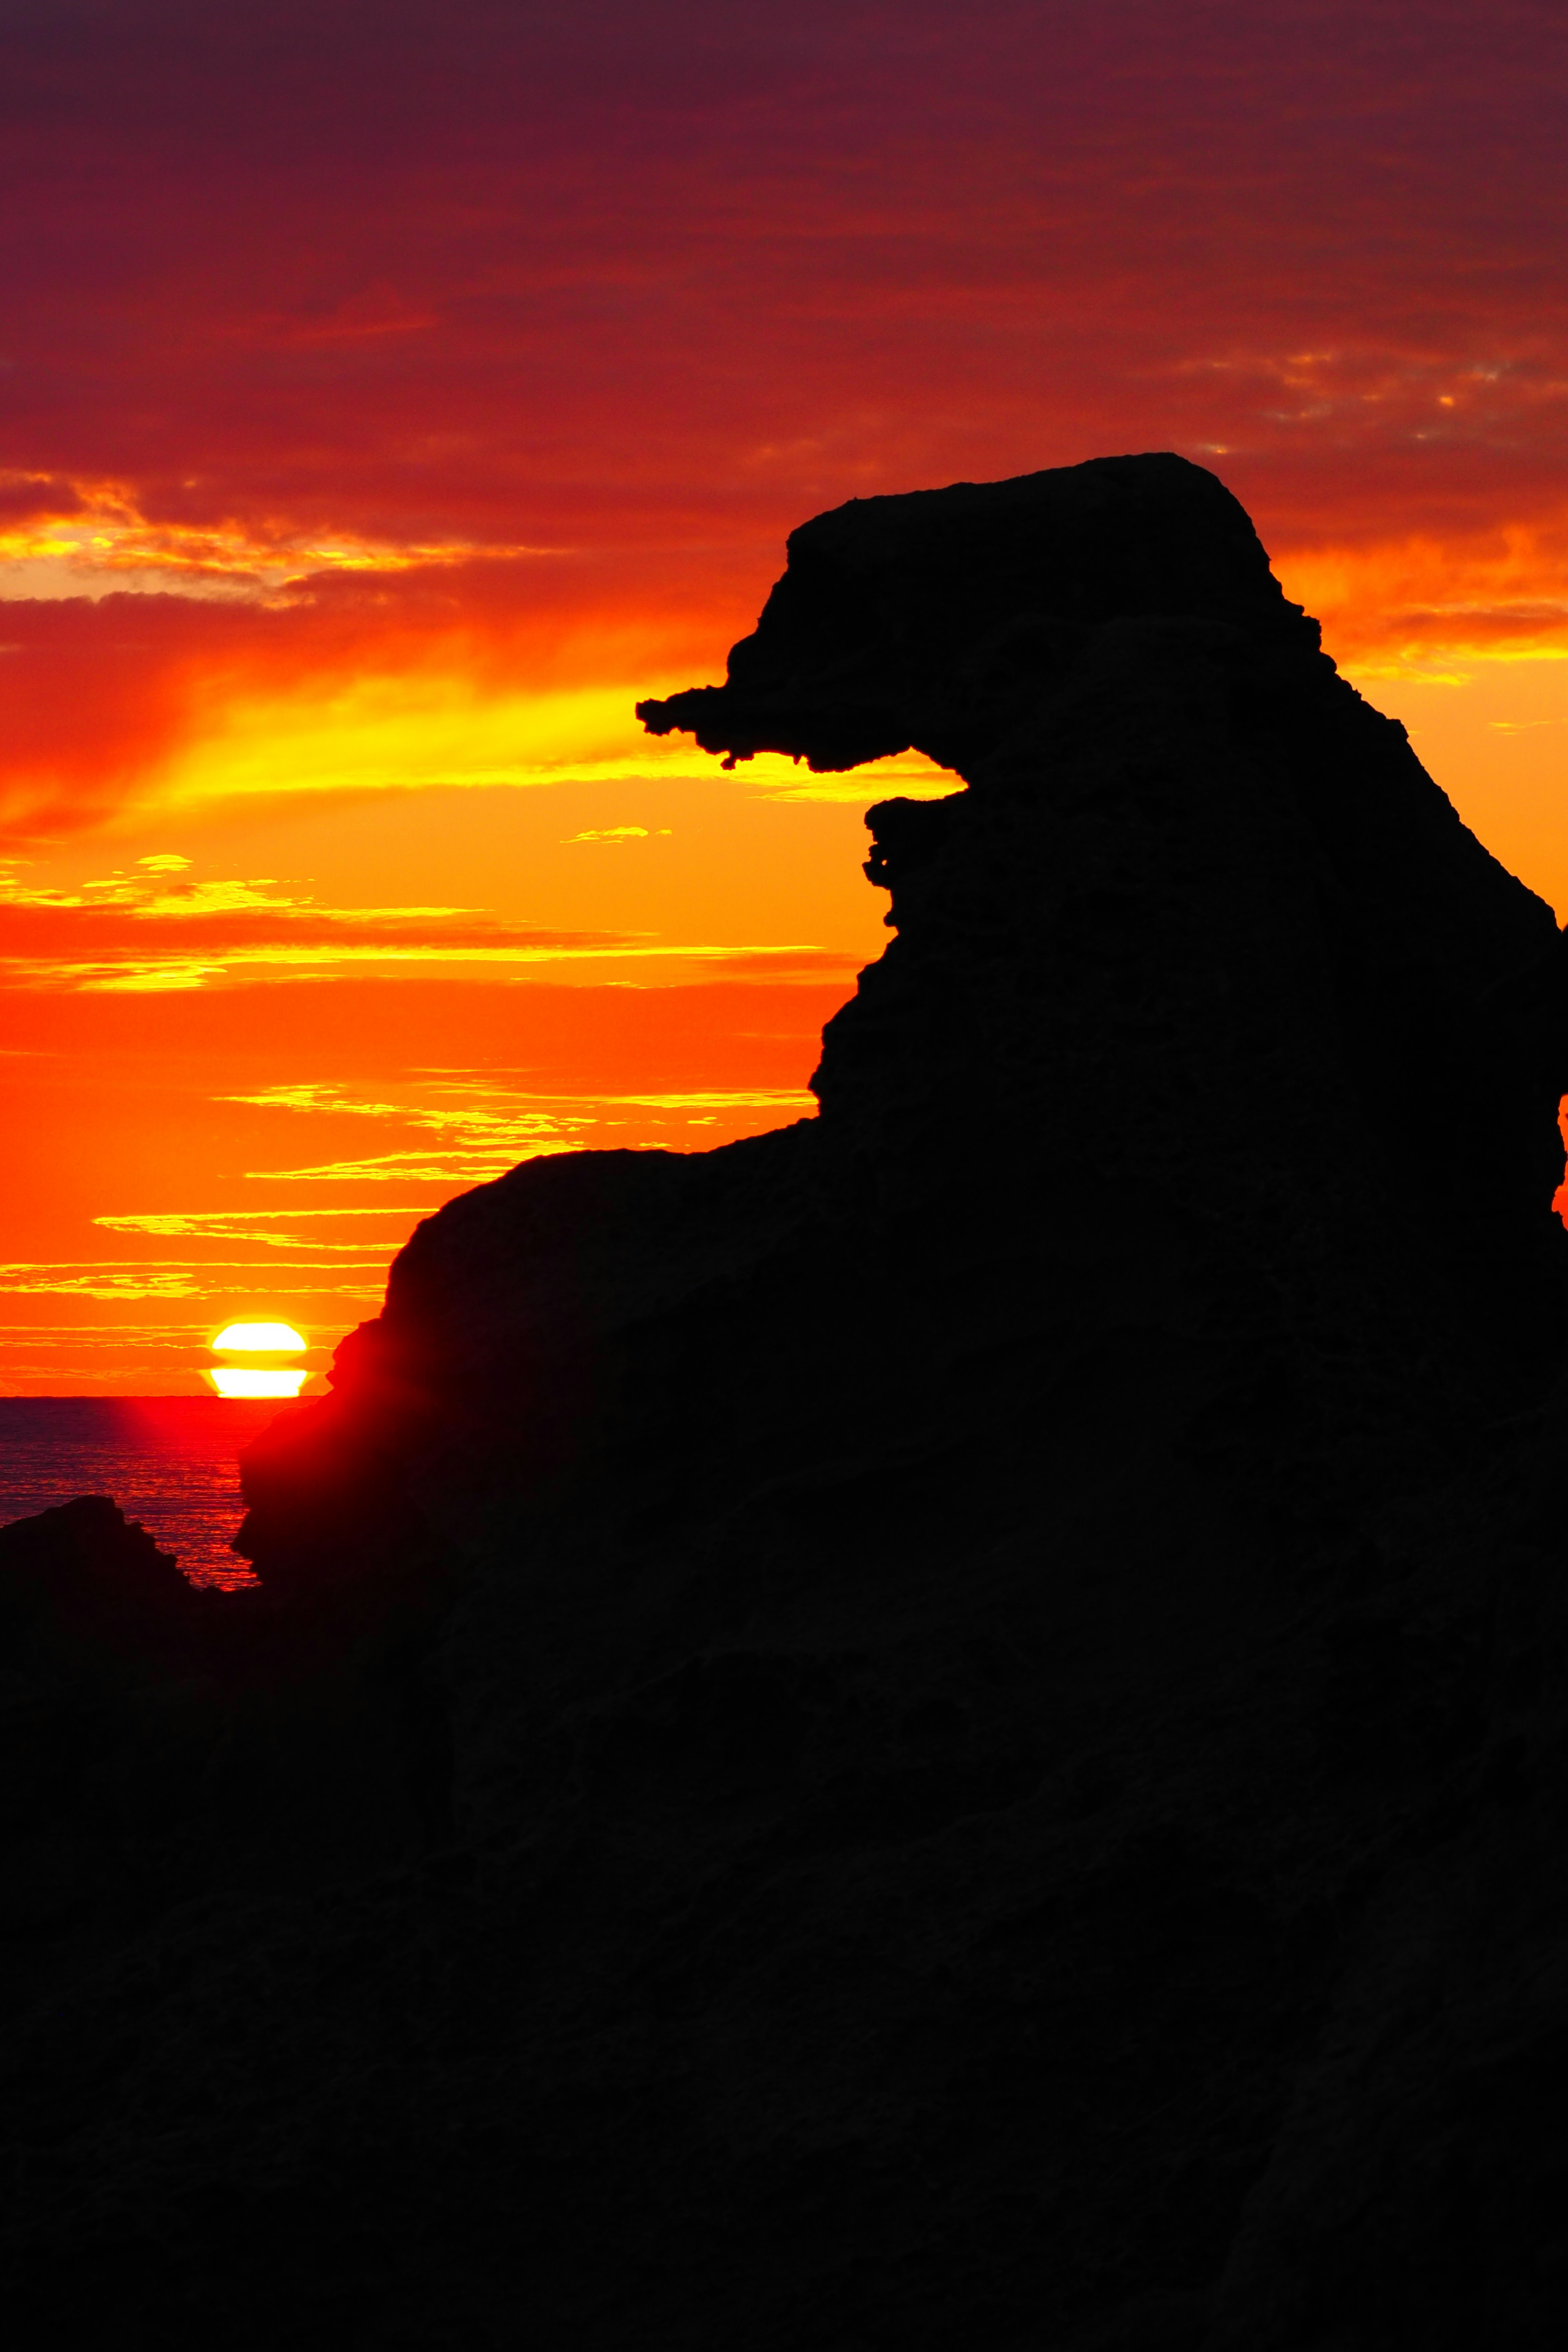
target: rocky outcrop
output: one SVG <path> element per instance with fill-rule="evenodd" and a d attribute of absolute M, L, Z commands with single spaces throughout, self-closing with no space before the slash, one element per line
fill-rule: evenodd
<path fill-rule="evenodd" d="M 90 1495 L 0 1529 L 0 1654 L 12 1674 L 35 1681 L 57 1677 L 124 1685 L 150 1675 L 164 1677 L 177 1658 L 195 1664 L 202 1655 L 204 1632 L 221 1605 L 217 1596 L 194 1588 L 140 1524 L 128 1522 L 110 1497 Z"/>
<path fill-rule="evenodd" d="M 1151 1364 L 1194 1426 L 1260 1381 L 1292 1400 L 1270 1423 L 1296 1456 L 1295 1508 L 1441 1468 L 1477 1422 L 1537 1387 L 1559 1344 L 1563 1240 L 1548 1206 L 1563 1167 L 1555 1109 L 1568 1074 L 1568 968 L 1552 914 L 1484 852 L 1416 761 L 1400 728 L 1368 709 L 1319 650 L 1317 627 L 1284 599 L 1242 510 L 1211 475 L 1162 457 L 1107 461 L 1008 483 L 855 503 L 801 530 L 757 631 L 731 655 L 730 683 L 639 707 L 655 730 L 684 726 L 734 759 L 772 748 L 830 767 L 916 744 L 969 779 L 950 800 L 873 808 L 870 877 L 892 890 L 895 940 L 825 1034 L 818 1122 L 708 1156 L 589 1155 L 528 1164 L 429 1220 L 395 1266 L 384 1312 L 344 1349 L 333 1402 L 252 1456 L 249 1543 L 270 1580 L 386 1576 L 422 1516 L 450 1551 L 459 1521 L 482 1549 L 495 1513 L 572 1496 L 631 1517 L 732 1491 L 860 1440 L 921 1444 L 956 1414 L 1037 1416 L 1042 1396 L 1083 1390 L 1078 1363 Z"/>
<path fill-rule="evenodd" d="M 833 769 L 915 744 L 966 779 L 950 800 L 873 809 L 870 878 L 891 888 L 894 941 L 826 1034 L 815 1121 L 706 1155 L 594 1153 L 529 1163 L 427 1220 L 394 1267 L 384 1311 L 341 1350 L 331 1399 L 275 1423 L 245 1468 L 268 1664 L 216 1703 L 267 1759 L 306 1750 L 358 1782 L 320 1845 L 249 1767 L 236 1861 L 203 1847 L 155 1925 L 61 1944 L 12 2098 L 31 2153 L 6 2218 L 21 2297 L 70 2316 L 64 2248 L 114 2247 L 145 2308 L 230 2341 L 798 2347 L 1348 2347 L 1554 2344 L 1564 2318 L 1557 2130 L 1568 1953 L 1558 1851 L 1568 1799 L 1561 1352 L 1567 1239 L 1551 1213 L 1568 1055 L 1563 953 L 1552 916 L 1468 834 L 1403 737 L 1340 679 L 1219 482 L 1155 456 L 848 507 L 809 523 L 727 681 L 641 709 L 733 761 L 774 749 Z"/>

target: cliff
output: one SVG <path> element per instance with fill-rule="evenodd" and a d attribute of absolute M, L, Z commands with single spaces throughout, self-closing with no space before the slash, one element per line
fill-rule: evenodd
<path fill-rule="evenodd" d="M 394 1266 L 384 1312 L 341 1349 L 331 1399 L 278 1421 L 247 1459 L 246 1549 L 262 1582 L 209 1644 L 176 1778 L 192 1827 L 142 1909 L 97 1892 L 57 1929 L 8 2088 L 26 2155 L 5 2221 L 23 2301 L 88 2310 L 87 2247 L 132 2281 L 120 2305 L 236 2344 L 584 2342 L 642 2347 L 1363 2347 L 1556 2343 L 1568 2310 L 1560 2222 L 1568 1941 L 1557 1855 L 1568 1800 L 1561 1366 L 1568 1239 L 1551 1213 L 1568 1066 L 1568 972 L 1553 917 L 1468 835 L 1404 738 L 1342 681 L 1221 484 L 1159 455 L 849 506 L 808 523 L 728 679 L 639 709 L 733 761 L 770 749 L 834 770 L 915 745 L 965 779 L 949 800 L 873 808 L 868 876 L 892 891 L 893 941 L 824 1036 L 816 1120 L 706 1155 L 591 1153 L 528 1163 L 427 1220 Z M 155 1791 L 126 1835 L 127 1869 L 162 1836 Z M 120 1707 L 169 1713 L 169 1671 Z"/>

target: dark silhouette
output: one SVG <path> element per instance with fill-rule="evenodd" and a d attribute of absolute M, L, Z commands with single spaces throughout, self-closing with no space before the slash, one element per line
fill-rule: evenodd
<path fill-rule="evenodd" d="M 1340 679 L 1218 481 L 1155 455 L 847 507 L 810 522 L 727 680 L 640 709 L 734 761 L 771 748 L 835 769 L 915 744 L 967 779 L 951 800 L 875 808 L 869 876 L 892 888 L 897 938 L 825 1035 L 818 1120 L 704 1155 L 592 1153 L 531 1162 L 430 1218 L 393 1267 L 385 1310 L 340 1350 L 331 1398 L 280 1417 L 247 1457 L 245 1549 L 261 1578 L 95 1681 L 96 1622 L 36 1568 L 47 1518 L 0 1534 L 0 1586 L 26 1578 L 31 1644 L 15 1675 L 21 1847 L 43 1818 L 75 1875 L 19 1944 L 2 2098 L 19 2158 L 3 2218 L 15 2305 L 55 2323 L 112 2306 L 122 2340 L 932 2351 L 1330 2352 L 1554 2346 L 1568 2315 L 1562 2110 L 1568 2089 L 1568 1601 L 1560 1518 L 1568 1241 L 1551 1212 L 1568 1072 L 1568 967 L 1552 916 L 1468 835 L 1404 739 Z M 115 1763 L 50 1778 L 93 1706 Z"/>

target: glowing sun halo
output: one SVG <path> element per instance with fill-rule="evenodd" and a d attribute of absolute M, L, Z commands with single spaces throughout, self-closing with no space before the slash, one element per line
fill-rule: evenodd
<path fill-rule="evenodd" d="M 283 1366 L 270 1360 L 236 1365 L 227 1363 L 208 1369 L 207 1376 L 220 1395 L 227 1397 L 296 1398 L 307 1376 L 305 1369 Z M 228 1325 L 211 1342 L 214 1354 L 246 1355 L 268 1360 L 304 1352 L 308 1343 L 290 1326 L 277 1322 L 244 1322 Z"/>

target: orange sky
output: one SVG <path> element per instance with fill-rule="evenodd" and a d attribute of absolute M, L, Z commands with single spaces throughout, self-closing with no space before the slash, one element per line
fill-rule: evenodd
<path fill-rule="evenodd" d="M 58 0 L 9 9 L 0 115 L 0 1393 L 194 1390 L 212 1331 L 237 1315 L 285 1316 L 311 1339 L 311 1367 L 378 1298 L 388 1257 L 420 1213 L 531 1151 L 592 1142 L 700 1146 L 802 1114 L 820 1024 L 880 943 L 883 899 L 861 879 L 861 809 L 887 790 L 942 788 L 910 758 L 892 776 L 808 781 L 783 761 L 725 776 L 682 742 L 642 738 L 632 700 L 709 677 L 757 614 L 792 524 L 844 498 L 1163 446 L 1213 465 L 1251 509 L 1288 589 L 1324 620 L 1328 648 L 1415 745 L 1487 845 L 1568 914 L 1568 353 L 1562 259 L 1568 21 L 1557 5 L 1074 0 L 1074 5 L 550 5 Z"/>

